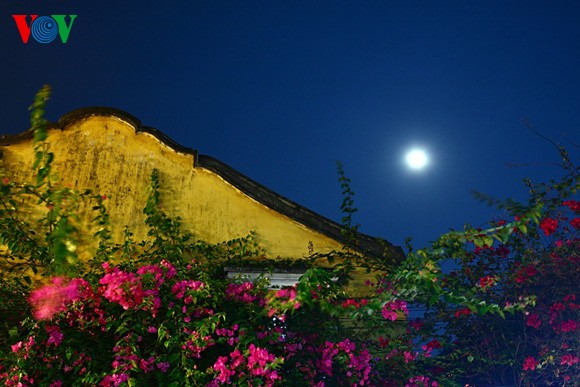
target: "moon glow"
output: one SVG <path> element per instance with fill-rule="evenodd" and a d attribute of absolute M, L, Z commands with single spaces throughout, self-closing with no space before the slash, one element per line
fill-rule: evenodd
<path fill-rule="evenodd" d="M 405 161 L 408 167 L 413 170 L 420 170 L 424 169 L 427 165 L 429 161 L 428 156 L 424 150 L 420 149 L 412 149 L 406 153 L 405 157 Z"/>

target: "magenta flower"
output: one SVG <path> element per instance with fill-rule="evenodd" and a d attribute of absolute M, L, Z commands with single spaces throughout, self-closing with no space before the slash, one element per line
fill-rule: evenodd
<path fill-rule="evenodd" d="M 30 296 L 29 301 L 34 310 L 34 317 L 38 320 L 49 320 L 56 314 L 62 311 L 66 310 L 67 305 L 73 301 L 79 299 L 78 280 L 67 281 L 65 277 L 55 277 L 51 279 L 52 284 L 43 286 L 33 291 Z"/>
<path fill-rule="evenodd" d="M 235 371 L 228 369 L 227 364 L 228 358 L 224 356 L 219 356 L 212 368 L 219 373 L 216 378 L 217 381 L 221 382 L 221 384 L 230 383 L 231 377 L 235 375 Z"/>
<path fill-rule="evenodd" d="M 252 303 L 257 300 L 262 301 L 259 303 L 263 304 L 265 300 L 260 300 L 259 296 L 252 294 L 254 290 L 254 284 L 251 282 L 246 282 L 239 284 L 235 283 L 231 283 L 227 285 L 226 292 L 226 296 L 231 299 L 246 303 Z"/>
<path fill-rule="evenodd" d="M 206 286 L 202 281 L 187 280 L 183 280 L 174 284 L 172 288 L 172 293 L 179 299 L 184 298 L 186 291 L 190 290 L 197 291 L 202 289 Z"/>
<path fill-rule="evenodd" d="M 48 326 L 45 328 L 49 336 L 47 343 L 48 345 L 52 344 L 56 347 L 60 345 L 61 344 L 64 337 L 58 326 Z"/>
<path fill-rule="evenodd" d="M 534 357 L 530 356 L 524 360 L 523 366 L 523 370 L 534 370 L 539 364 L 539 363 Z"/>
<path fill-rule="evenodd" d="M 541 323 L 540 317 L 536 314 L 529 314 L 527 317 L 526 321 L 526 325 L 537 329 L 538 328 L 540 327 Z"/>
<path fill-rule="evenodd" d="M 410 378 L 407 384 L 405 384 L 405 387 L 424 387 L 422 386 L 431 387 L 437 387 L 440 385 L 435 381 L 430 381 L 430 378 L 425 376 L 417 376 Z"/>
<path fill-rule="evenodd" d="M 562 332 L 571 332 L 575 331 L 578 327 L 578 322 L 577 322 L 574 320 L 568 320 L 562 322 L 560 327 Z"/>
<path fill-rule="evenodd" d="M 416 359 L 416 358 L 418 354 L 416 353 L 414 354 L 410 352 L 406 351 L 405 350 L 403 354 L 404 356 L 405 363 L 408 363 Z"/>
<path fill-rule="evenodd" d="M 579 362 L 580 360 L 578 357 L 571 354 L 565 354 L 561 359 L 560 365 L 569 365 L 571 366 Z"/>
<path fill-rule="evenodd" d="M 382 316 L 386 319 L 391 321 L 395 321 L 397 319 L 398 315 L 397 311 L 402 311 L 405 316 L 408 315 L 408 310 L 406 301 L 401 300 L 397 300 L 386 303 L 383 307 L 382 312 Z"/>
<path fill-rule="evenodd" d="M 125 382 L 129 381 L 129 377 L 126 373 L 123 373 L 119 374 L 107 375 L 99 384 L 99 386 L 105 387 L 109 387 L 118 386 Z"/>
<path fill-rule="evenodd" d="M 129 273 L 122 271 L 116 268 L 111 272 L 106 274 L 100 279 L 99 284 L 102 285 L 101 290 L 103 292 L 103 296 L 108 300 L 119 304 L 126 310 L 140 304 L 143 300 L 143 294 L 140 281 L 133 273 Z"/>

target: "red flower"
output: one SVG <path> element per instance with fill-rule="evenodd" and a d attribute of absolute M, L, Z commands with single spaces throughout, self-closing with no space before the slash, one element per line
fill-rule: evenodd
<path fill-rule="evenodd" d="M 454 314 L 455 318 L 457 318 L 463 315 L 469 315 L 472 313 L 470 309 L 466 308 L 461 309 L 457 310 L 456 310 Z"/>
<path fill-rule="evenodd" d="M 387 338 L 383 338 L 381 335 L 379 338 L 379 344 L 381 348 L 385 348 L 387 347 L 389 343 L 389 339 Z"/>
<path fill-rule="evenodd" d="M 430 341 L 424 346 L 425 348 L 426 349 L 431 350 L 435 349 L 442 348 L 442 346 L 440 342 L 436 339 L 434 339 Z"/>
<path fill-rule="evenodd" d="M 563 356 L 561 360 L 560 365 L 573 365 L 579 362 L 580 360 L 579 358 L 571 354 L 567 354 Z"/>
<path fill-rule="evenodd" d="M 496 280 L 496 277 L 492 276 L 485 276 L 479 279 L 479 286 L 484 290 L 494 285 Z"/>
<path fill-rule="evenodd" d="M 571 210 L 577 213 L 580 212 L 580 201 L 570 200 L 571 201 L 566 201 L 562 203 L 564 206 L 568 206 Z"/>
<path fill-rule="evenodd" d="M 546 236 L 549 236 L 555 232 L 558 225 L 557 221 L 551 218 L 544 218 L 540 224 L 540 227 Z"/>
<path fill-rule="evenodd" d="M 563 321 L 561 324 L 561 331 L 564 332 L 571 332 L 575 331 L 578 327 L 578 323 L 576 321 L 572 320 L 566 320 L 568 321 Z"/>
<path fill-rule="evenodd" d="M 529 314 L 527 317 L 526 321 L 526 325 L 537 329 L 541 324 L 541 321 L 538 315 L 536 314 Z"/>
<path fill-rule="evenodd" d="M 524 265 L 520 266 L 520 267 L 516 273 L 516 282 L 519 283 L 523 283 L 523 282 L 537 274 L 537 270 L 533 264 L 528 264 L 530 265 Z"/>
<path fill-rule="evenodd" d="M 496 252 L 499 256 L 504 257 L 504 258 L 508 256 L 510 252 L 509 248 L 504 245 L 500 245 L 496 250 Z"/>
<path fill-rule="evenodd" d="M 577 218 L 572 219 L 570 222 L 572 226 L 576 229 L 580 229 L 580 218 L 577 217 Z"/>
<path fill-rule="evenodd" d="M 530 356 L 524 360 L 523 366 L 523 370 L 534 370 L 539 364 L 539 363 L 534 357 Z"/>

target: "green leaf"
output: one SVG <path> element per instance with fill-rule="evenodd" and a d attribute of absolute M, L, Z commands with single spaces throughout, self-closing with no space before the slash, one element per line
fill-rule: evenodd
<path fill-rule="evenodd" d="M 47 134 L 45 130 L 35 130 L 33 140 L 35 143 L 45 141 L 47 137 Z"/>

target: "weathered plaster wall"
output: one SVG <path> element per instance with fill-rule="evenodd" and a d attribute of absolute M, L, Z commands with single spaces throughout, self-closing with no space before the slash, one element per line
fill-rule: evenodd
<path fill-rule="evenodd" d="M 55 154 L 54 168 L 62 183 L 80 190 L 89 188 L 108 197 L 106 204 L 110 212 L 114 241 L 121 242 L 123 238 L 123 228 L 126 224 L 133 232 L 136 240 L 145 239 L 147 231 L 142 210 L 145 204 L 152 170 L 156 168 L 160 171 L 162 208 L 170 215 L 182 217 L 185 229 L 192 232 L 196 238 L 211 242 L 219 242 L 247 235 L 252 230 L 257 233 L 259 242 L 269 257 L 302 257 L 308 255 L 308 246 L 311 241 L 316 252 L 326 252 L 340 249 L 342 245 L 338 241 L 301 224 L 253 199 L 210 170 L 196 166 L 195 154 L 177 151 L 148 132 L 136 130 L 133 124 L 113 115 L 106 116 L 92 115 L 69 123 L 61 129 L 49 129 L 50 150 Z M 0 147 L 4 155 L 2 163 L 13 180 L 17 181 L 32 178 L 33 145 L 30 139 Z M 92 216 L 89 208 L 85 208 L 87 220 Z"/>

